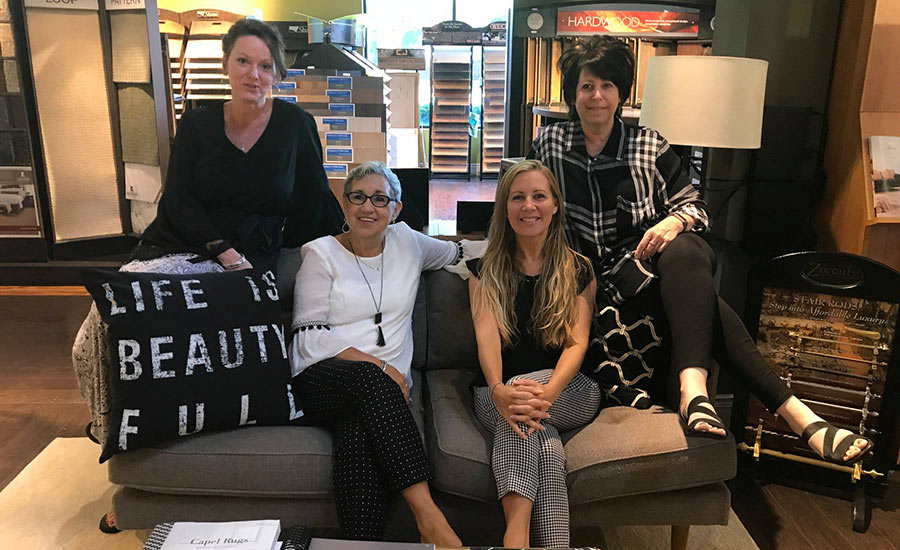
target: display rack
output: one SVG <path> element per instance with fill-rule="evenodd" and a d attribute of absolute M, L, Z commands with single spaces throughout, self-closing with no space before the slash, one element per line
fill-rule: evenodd
<path fill-rule="evenodd" d="M 166 62 L 170 69 L 173 116 L 174 120 L 179 120 L 184 109 L 184 76 L 185 28 L 182 24 L 174 21 L 160 20 L 161 43 L 165 45 Z"/>
<path fill-rule="evenodd" d="M 483 86 L 481 160 L 481 179 L 488 175 L 494 177 L 499 176 L 501 159 L 503 157 L 505 88 L 506 72 L 506 47 L 484 47 L 482 59 L 482 78 Z"/>
<path fill-rule="evenodd" d="M 736 388 L 730 425 L 742 456 L 742 471 L 764 480 L 796 485 L 828 494 L 836 491 L 853 496 L 852 524 L 855 531 L 865 532 L 871 517 L 870 497 L 881 498 L 888 487 L 887 474 L 896 464 L 900 441 L 896 436 L 900 422 L 900 358 L 897 352 L 900 302 L 900 273 L 884 265 L 850 253 L 802 252 L 778 257 L 752 269 L 748 278 L 748 298 L 745 322 L 763 357 L 799 399 L 807 404 L 817 415 L 836 426 L 868 437 L 874 441 L 874 451 L 854 466 L 824 462 L 793 431 L 784 418 L 769 411 L 743 387 Z"/>
<path fill-rule="evenodd" d="M 432 51 L 432 88 L 430 158 L 432 175 L 470 178 L 469 163 L 470 152 L 469 119 L 469 109 L 471 93 L 472 65 L 472 46 L 433 46 Z"/>
<path fill-rule="evenodd" d="M 36 201 L 26 106 L 20 83 L 19 65 L 16 59 L 17 50 L 7 0 L 0 0 L 0 58 L 2 58 L 0 82 L 0 238 L 13 239 L 21 238 L 30 239 L 41 237 L 40 219 Z"/>
<path fill-rule="evenodd" d="M 390 100 L 387 96 L 390 90 L 385 85 L 385 73 L 355 51 L 331 44 L 321 44 L 297 60 L 275 92 L 279 99 L 295 102 L 315 118 L 323 148 L 324 166 L 332 190 L 338 198 L 342 195 L 344 181 L 349 171 L 367 161 L 387 162 L 386 135 L 390 113 L 388 107 Z"/>
<path fill-rule="evenodd" d="M 232 23 L 223 21 L 198 21 L 193 22 L 190 26 L 189 35 L 184 52 L 184 96 L 187 101 L 206 100 L 217 100 L 222 101 L 230 99 L 230 86 L 222 64 L 222 38 L 232 25 Z"/>

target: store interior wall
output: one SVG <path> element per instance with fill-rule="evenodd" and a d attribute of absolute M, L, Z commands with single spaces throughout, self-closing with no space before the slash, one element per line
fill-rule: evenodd
<path fill-rule="evenodd" d="M 765 59 L 768 63 L 762 146 L 758 151 L 712 150 L 709 161 L 708 202 L 713 222 L 712 237 L 718 260 L 718 293 L 740 314 L 744 312 L 747 291 L 746 282 L 750 267 L 763 259 L 784 253 L 815 248 L 813 217 L 816 199 L 821 195 L 825 180 L 821 166 L 827 105 L 840 12 L 840 0 L 754 0 L 717 0 L 712 55 Z M 723 372 L 719 382 L 717 408 L 729 416 L 728 396 L 733 392 L 734 382 Z"/>
<path fill-rule="evenodd" d="M 350 15 L 363 13 L 363 0 L 158 0 L 158 8 L 179 12 L 189 11 L 199 9 L 219 9 L 241 14 L 253 14 L 255 8 L 262 10 L 264 21 L 292 21 L 305 20 L 310 16 L 325 20 L 330 20 Z"/>

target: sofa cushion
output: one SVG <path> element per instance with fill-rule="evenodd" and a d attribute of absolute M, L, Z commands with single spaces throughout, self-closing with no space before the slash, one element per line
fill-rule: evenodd
<path fill-rule="evenodd" d="M 441 491 L 455 495 L 487 502 L 496 501 L 496 488 L 490 465 L 492 435 L 481 427 L 474 414 L 472 395 L 469 386 L 477 375 L 476 370 L 442 369 L 426 371 L 425 378 L 428 389 L 428 399 L 426 403 L 426 441 L 433 474 L 432 485 Z"/>
<path fill-rule="evenodd" d="M 577 505 L 615 497 L 694 487 L 730 479 L 736 475 L 736 457 L 735 442 L 731 436 L 723 440 L 685 436 L 677 414 L 659 405 L 642 410 L 624 406 L 603 408 L 596 419 L 583 429 L 563 434 L 565 444 L 570 504 Z"/>
<path fill-rule="evenodd" d="M 644 410 L 627 407 L 604 408 L 595 420 L 584 428 L 562 434 L 566 449 L 570 505 L 578 505 L 621 496 L 694 487 L 730 479 L 736 473 L 736 459 L 733 439 L 715 440 L 695 437 L 685 438 L 677 415 L 658 405 Z M 426 438 L 434 473 L 433 486 L 441 491 L 482 501 L 496 501 L 496 489 L 490 465 L 492 436 L 481 427 L 474 415 L 470 385 L 477 373 L 466 370 L 435 370 L 426 372 L 429 397 L 426 407 Z"/>
<path fill-rule="evenodd" d="M 307 497 L 328 496 L 332 494 L 332 438 L 328 429 L 302 426 L 254 427 L 198 435 L 113 456 L 109 463 L 109 478 L 112 483 L 146 491 L 175 494 L 257 497 Z M 423 425 L 422 385 L 421 372 L 414 368 L 411 409 L 421 431 Z"/>
<path fill-rule="evenodd" d="M 427 345 L 427 358 L 425 368 L 429 370 L 436 369 L 478 369 L 478 363 L 474 329 L 470 312 L 467 282 L 462 280 L 459 276 L 444 270 L 427 272 L 422 279 L 426 283 Z"/>

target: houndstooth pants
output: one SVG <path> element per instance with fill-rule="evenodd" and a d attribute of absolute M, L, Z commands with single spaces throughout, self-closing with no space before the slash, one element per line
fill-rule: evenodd
<path fill-rule="evenodd" d="M 498 412 L 487 387 L 474 387 L 475 413 L 480 422 L 493 433 L 492 467 L 500 499 L 510 492 L 521 495 L 532 501 L 531 530 L 531 544 L 535 547 L 569 547 L 569 509 L 567 492 L 565 454 L 559 432 L 571 430 L 591 422 L 595 416 L 601 400 L 601 393 L 596 383 L 585 375 L 577 373 L 548 411 L 551 417 L 543 421 L 546 430 L 534 432 L 525 439 L 521 439 Z M 511 378 L 506 384 L 511 385 L 517 378 L 527 378 L 546 384 L 554 371 L 547 369 Z M 520 427 L 524 432 L 528 427 L 521 423 Z"/>
<path fill-rule="evenodd" d="M 420 434 L 406 400 L 397 384 L 377 366 L 370 363 L 329 359 L 308 367 L 294 378 L 307 423 L 330 428 L 334 439 L 334 457 L 333 480 L 339 522 L 343 538 L 362 540 L 383 540 L 391 494 L 426 480 L 431 476 Z"/>

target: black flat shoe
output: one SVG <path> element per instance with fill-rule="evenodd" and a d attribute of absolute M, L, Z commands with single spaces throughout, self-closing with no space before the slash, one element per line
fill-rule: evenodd
<path fill-rule="evenodd" d="M 107 520 L 107 514 L 105 514 L 100 518 L 99 525 L 99 529 L 104 533 L 111 534 L 115 534 L 121 532 L 115 525 L 111 525 Z"/>
<path fill-rule="evenodd" d="M 853 434 L 845 436 L 835 448 L 834 441 L 839 429 L 832 425 L 825 420 L 810 423 L 804 430 L 800 437 L 809 445 L 809 439 L 816 433 L 822 429 L 826 430 L 823 443 L 823 447 L 824 455 L 820 455 L 822 459 L 833 464 L 844 465 L 853 465 L 872 452 L 875 443 L 870 439 L 861 435 Z M 857 439 L 864 439 L 867 443 L 854 458 L 844 460 L 845 454 Z"/>
<path fill-rule="evenodd" d="M 712 407 L 712 404 L 707 396 L 699 395 L 690 401 L 686 412 L 686 416 L 680 415 L 685 425 L 685 434 L 691 436 L 696 436 L 705 437 L 713 439 L 724 439 L 727 437 L 727 430 L 721 418 L 710 408 L 701 405 L 705 403 Z M 719 428 L 726 431 L 726 435 L 720 435 L 711 431 L 697 430 L 696 426 L 703 422 L 712 427 Z"/>

